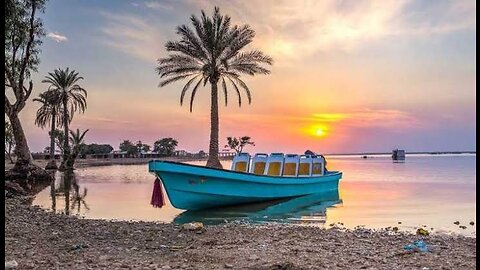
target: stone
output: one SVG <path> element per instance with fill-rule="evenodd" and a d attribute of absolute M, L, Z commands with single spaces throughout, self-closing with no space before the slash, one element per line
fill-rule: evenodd
<path fill-rule="evenodd" d="M 418 228 L 420 229 L 417 229 L 416 234 L 418 235 L 422 235 L 424 236 L 429 235 L 429 234 L 428 230 L 422 228 Z"/>
<path fill-rule="evenodd" d="M 473 226 L 475 224 L 472 220 L 469 224 Z"/>
<path fill-rule="evenodd" d="M 12 261 L 6 261 L 5 264 L 5 269 L 13 269 L 17 267 L 18 265 L 18 263 L 14 260 L 10 260 Z"/>
<path fill-rule="evenodd" d="M 455 221 L 454 223 L 455 225 L 459 225 L 461 223 L 459 221 Z"/>
<path fill-rule="evenodd" d="M 102 261 L 106 261 L 108 258 L 108 256 L 106 255 L 101 255 L 100 257 L 99 255 L 99 260 Z"/>
<path fill-rule="evenodd" d="M 198 231 L 203 230 L 205 229 L 203 223 L 199 222 L 194 222 L 190 223 L 187 223 L 182 225 L 182 229 L 189 231 Z"/>
<path fill-rule="evenodd" d="M 253 255 L 249 257 L 250 258 L 248 259 L 253 261 L 254 260 L 258 260 L 259 258 L 257 255 Z"/>

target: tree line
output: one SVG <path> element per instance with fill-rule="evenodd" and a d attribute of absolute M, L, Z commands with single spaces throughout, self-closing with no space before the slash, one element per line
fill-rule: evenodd
<path fill-rule="evenodd" d="M 139 154 L 148 152 L 152 151 L 159 154 L 163 156 L 172 156 L 174 153 L 178 144 L 178 140 L 171 138 L 163 138 L 154 142 L 153 149 L 150 145 L 143 143 L 140 140 L 135 143 L 129 140 L 123 140 L 119 145 L 119 150 L 125 153 L 130 156 L 138 156 Z M 96 154 L 107 154 L 111 153 L 115 148 L 109 144 L 98 144 L 94 143 L 90 144 L 81 143 L 79 147 L 79 156 L 83 158 L 87 155 Z M 62 145 L 64 133 L 60 130 L 54 130 L 53 137 L 55 142 L 55 146 L 60 150 L 56 152 L 63 153 L 63 147 Z M 50 146 L 47 146 L 44 151 L 50 153 Z"/>

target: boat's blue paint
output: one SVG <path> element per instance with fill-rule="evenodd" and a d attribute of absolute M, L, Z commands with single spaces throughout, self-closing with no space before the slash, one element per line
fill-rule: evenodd
<path fill-rule="evenodd" d="M 205 167 L 175 162 L 153 160 L 149 162 L 149 171 L 157 175 L 162 181 L 169 199 L 173 206 L 180 209 L 193 210 L 222 206 L 272 200 L 282 198 L 295 197 L 300 196 L 338 189 L 338 182 L 342 175 L 342 172 L 330 172 L 322 176 L 302 177 L 286 177 L 259 175 Z"/>

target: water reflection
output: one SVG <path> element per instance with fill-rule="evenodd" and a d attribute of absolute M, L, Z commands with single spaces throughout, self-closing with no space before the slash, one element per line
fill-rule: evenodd
<path fill-rule="evenodd" d="M 445 155 L 409 156 L 404 163 L 394 163 L 389 155 L 363 159 L 358 156 L 327 157 L 330 170 L 340 170 L 345 173 L 339 184 L 341 203 L 323 207 L 328 203 L 310 204 L 303 208 L 292 207 L 293 214 L 276 214 L 274 206 L 280 207 L 288 201 L 280 201 L 254 205 L 256 209 L 249 209 L 244 206 L 234 210 L 224 209 L 210 210 L 203 213 L 187 212 L 173 207 L 165 196 L 166 205 L 160 209 L 154 208 L 150 205 L 154 177 L 148 172 L 148 165 L 118 165 L 99 167 L 80 168 L 75 171 L 69 192 L 68 205 L 69 213 L 95 219 L 135 220 L 139 221 L 172 222 L 182 223 L 182 220 L 202 220 L 209 223 L 238 219 L 249 219 L 253 222 L 270 221 L 307 223 L 320 225 L 340 222 L 350 229 L 362 224 L 369 228 L 383 228 L 389 226 L 396 226 L 403 230 L 414 231 L 425 224 L 434 228 L 433 232 L 451 231 L 465 235 L 476 235 L 476 156 L 451 156 Z M 67 187 L 61 173 L 57 173 L 54 186 L 47 186 L 35 196 L 34 205 L 61 213 L 65 212 L 65 199 L 63 189 Z M 222 161 L 223 168 L 231 168 L 231 162 Z M 457 220 L 468 228 L 463 229 L 453 223 Z M 264 219 L 261 215 L 263 209 L 268 209 Z M 205 162 L 191 162 L 197 165 L 205 165 Z M 74 199 L 75 195 L 83 197 L 80 201 Z M 475 225 L 467 225 L 475 221 Z"/>
<path fill-rule="evenodd" d="M 253 223 L 279 222 L 282 223 L 306 223 L 310 222 L 319 223 L 325 223 L 326 218 L 327 208 L 340 204 L 342 201 L 339 196 L 338 190 L 308 195 L 289 199 L 285 199 L 267 202 L 220 208 L 206 210 L 188 211 L 182 213 L 175 218 L 174 222 L 180 224 L 192 222 L 202 222 L 205 224 L 216 224 L 228 222 L 235 220 L 242 220 L 246 222 Z"/>
<path fill-rule="evenodd" d="M 71 211 L 75 210 L 77 215 L 82 212 L 82 205 L 85 210 L 90 210 L 85 200 L 87 193 L 87 188 L 84 186 L 82 194 L 80 191 L 81 189 L 78 181 L 77 180 L 76 173 L 72 170 L 68 170 L 64 172 L 54 171 L 49 171 L 55 179 L 50 185 L 50 189 L 51 209 L 53 212 L 57 212 L 57 201 L 63 199 L 65 203 L 63 212 L 60 209 L 59 213 L 63 213 L 70 216 Z"/>

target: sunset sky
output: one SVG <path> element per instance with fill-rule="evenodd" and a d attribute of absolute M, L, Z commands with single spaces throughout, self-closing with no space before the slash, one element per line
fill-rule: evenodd
<path fill-rule="evenodd" d="M 198 90 L 192 114 L 179 103 L 182 81 L 159 89 L 159 78 L 155 71 L 156 59 L 167 56 L 164 46 L 166 41 L 178 39 L 175 30 L 176 26 L 189 23 L 189 17 L 204 8 L 210 15 L 215 5 L 231 16 L 234 24 L 250 24 L 257 34 L 249 49 L 259 49 L 274 58 L 271 74 L 244 78 L 252 92 L 252 104 L 243 103 L 241 109 L 232 97 L 227 108 L 220 101 L 220 148 L 226 143 L 226 136 L 250 135 L 257 145 L 248 152 L 303 152 L 307 149 L 324 153 L 361 152 L 388 152 L 395 148 L 402 148 L 408 151 L 440 151 L 475 150 L 476 24 L 475 1 L 204 1 L 196 0 L 174 1 L 139 1 L 49 0 L 42 16 L 47 35 L 43 40 L 40 69 L 33 77 L 35 89 L 31 99 L 47 88 L 40 80 L 56 68 L 71 67 L 86 78 L 80 83 L 88 92 L 88 108 L 85 114 L 75 116 L 71 128 L 90 129 L 86 143 L 109 143 L 116 149 L 123 138 L 151 144 L 159 138 L 172 137 L 179 141 L 178 148 L 193 152 L 208 150 L 209 134 L 209 87 Z M 20 115 L 32 151 L 42 151 L 48 144 L 48 132 L 34 126 L 34 115 L 39 106 L 30 102 Z"/>

